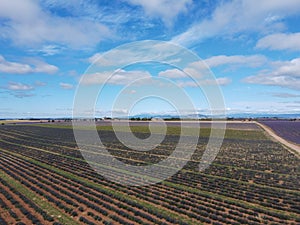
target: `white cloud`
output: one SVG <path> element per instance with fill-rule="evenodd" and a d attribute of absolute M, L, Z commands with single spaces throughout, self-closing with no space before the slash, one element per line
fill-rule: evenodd
<path fill-rule="evenodd" d="M 7 86 L 6 88 L 9 90 L 16 91 L 24 91 L 33 90 L 34 88 L 33 86 L 21 83 L 14 82 L 10 82 Z"/>
<path fill-rule="evenodd" d="M 28 73 L 32 72 L 32 70 L 31 66 L 27 64 L 23 64 L 19 63 L 6 61 L 4 57 L 0 55 L 0 70 L 1 72 L 10 73 L 16 73 L 21 74 Z"/>
<path fill-rule="evenodd" d="M 180 87 L 199 87 L 200 84 L 200 88 L 203 84 L 203 86 L 216 85 L 225 86 L 231 83 L 231 79 L 226 77 L 220 77 L 222 78 L 210 79 L 206 79 L 198 80 L 197 83 L 193 81 L 179 81 L 177 82 Z"/>
<path fill-rule="evenodd" d="M 33 66 L 33 71 L 31 72 L 40 73 L 47 73 L 52 74 L 57 72 L 58 70 L 58 68 L 56 66 L 48 64 L 42 61 L 36 60 L 34 60 L 33 62 L 34 68 Z"/>
<path fill-rule="evenodd" d="M 275 62 L 272 64 L 274 68 L 273 70 L 269 71 L 264 71 L 256 75 L 247 77 L 243 80 L 248 83 L 259 84 L 269 85 L 276 86 L 284 87 L 297 90 L 300 90 L 300 58 L 296 58 L 290 61 L 279 62 Z"/>
<path fill-rule="evenodd" d="M 57 72 L 58 70 L 58 68 L 56 66 L 48 64 L 44 62 L 37 60 L 31 60 L 33 65 L 21 63 L 7 61 L 4 57 L 0 55 L 0 72 L 6 73 L 17 74 L 39 73 L 47 73 L 51 74 Z"/>
<path fill-rule="evenodd" d="M 222 77 L 220 78 L 216 78 L 216 81 L 218 85 L 224 86 L 229 84 L 233 81 L 229 78 L 227 77 Z"/>
<path fill-rule="evenodd" d="M 48 85 L 47 84 L 47 83 L 39 81 L 36 81 L 34 84 L 34 85 L 40 87 Z"/>
<path fill-rule="evenodd" d="M 45 82 L 37 81 L 31 85 L 19 82 L 9 82 L 6 86 L 0 87 L 0 88 L 8 90 L 4 92 L 6 92 L 15 97 L 19 98 L 30 97 L 35 96 L 35 94 L 31 92 L 37 87 L 47 86 Z"/>
<path fill-rule="evenodd" d="M 28 93 L 21 91 L 18 91 L 10 93 L 12 95 L 18 98 L 31 97 L 36 95 L 32 93 Z"/>
<path fill-rule="evenodd" d="M 259 48 L 263 49 L 280 50 L 284 50 L 299 51 L 300 49 L 300 32 L 296 33 L 289 33 L 291 34 L 280 33 L 272 34 L 264 37 L 257 42 L 256 47 Z"/>
<path fill-rule="evenodd" d="M 43 45 L 45 46 L 41 46 L 43 47 L 37 51 L 41 53 L 45 56 L 50 56 L 55 55 L 61 52 L 64 48 L 60 46 L 56 45 Z"/>
<path fill-rule="evenodd" d="M 216 78 L 215 79 L 213 75 L 210 71 L 205 63 L 204 64 L 205 60 L 203 61 L 199 61 L 191 63 L 185 68 L 182 71 L 178 69 L 168 69 L 170 70 L 161 71 L 158 75 L 158 76 L 167 78 L 172 79 L 174 79 L 177 84 L 182 87 L 198 87 L 198 84 L 203 85 L 219 85 L 223 86 L 227 85 L 231 83 L 231 79 L 226 77 Z M 194 82 L 193 79 L 197 79 Z M 213 66 L 217 66 L 216 64 Z"/>
<path fill-rule="evenodd" d="M 103 53 L 96 53 L 92 56 L 88 58 L 88 62 L 93 63 L 97 65 L 107 67 L 114 66 L 114 67 L 127 65 L 139 62 L 148 61 L 153 61 L 171 63 L 177 62 L 181 60 L 177 46 L 169 44 L 170 43 L 151 41 L 145 41 L 143 42 L 134 42 L 127 45 L 125 49 L 124 45 L 121 49 L 117 48 L 111 50 Z"/>
<path fill-rule="evenodd" d="M 136 94 L 138 92 L 135 90 L 131 90 L 130 89 L 129 94 Z"/>
<path fill-rule="evenodd" d="M 185 68 L 182 71 L 178 69 L 171 69 L 163 71 L 161 71 L 158 75 L 158 76 L 167 78 L 172 79 L 188 78 L 191 79 L 197 79 L 205 77 L 205 75 L 211 75 L 210 71 L 209 71 L 207 66 L 203 64 L 202 60 L 201 62 L 195 62 L 190 64 Z"/>
<path fill-rule="evenodd" d="M 2 37 L 13 40 L 13 42 L 21 46 L 27 46 L 36 47 L 36 45 L 43 45 L 43 43 L 58 43 L 77 48 L 88 46 L 92 46 L 100 42 L 104 38 L 111 34 L 108 28 L 98 22 L 84 18 L 66 17 L 62 17 L 52 14 L 48 11 L 46 11 L 39 5 L 39 1 L 29 0 L 24 0 L 20 1 L 16 0 L 11 0 L 9 1 L 0 1 L 0 18 L 4 19 L 3 25 L 1 26 L 0 31 Z"/>
<path fill-rule="evenodd" d="M 205 39 L 218 36 L 230 36 L 247 31 L 258 31 L 263 33 L 270 32 L 279 31 L 285 28 L 284 24 L 282 22 L 283 18 L 294 15 L 300 11 L 299 0 L 284 0 L 286 1 L 278 0 L 234 0 L 232 1 L 222 2 L 214 11 L 210 17 L 204 19 L 198 23 L 194 24 L 186 31 L 172 39 L 173 42 L 185 45 L 190 45 L 194 43 L 203 41 Z"/>
<path fill-rule="evenodd" d="M 75 70 L 71 70 L 67 72 L 67 75 L 70 76 L 75 77 L 79 75 L 77 71 Z"/>
<path fill-rule="evenodd" d="M 253 67 L 257 67 L 262 65 L 268 61 L 266 57 L 261 55 L 249 55 L 251 56 L 243 55 L 234 55 L 232 56 L 221 55 L 217 56 L 214 56 L 203 61 L 210 67 L 215 67 L 225 65 L 236 65 Z"/>
<path fill-rule="evenodd" d="M 260 55 L 235 55 L 231 56 L 221 55 L 217 55 L 219 56 L 215 56 L 202 60 L 191 63 L 185 68 L 184 67 L 184 72 L 193 76 L 193 78 L 203 78 L 208 76 L 208 77 L 212 76 L 210 69 L 216 67 L 226 65 L 233 66 L 238 67 L 236 66 L 243 67 L 258 67 L 263 65 L 267 63 L 268 59 L 264 56 Z M 171 74 L 168 73 L 169 77 Z M 181 74 L 184 75 L 184 73 Z M 169 71 L 172 72 L 174 71 Z M 175 76 L 177 75 L 172 75 Z"/>
<path fill-rule="evenodd" d="M 186 78 L 187 76 L 184 72 L 178 69 L 171 69 L 167 70 L 159 72 L 158 76 L 162 77 L 171 78 L 171 79 L 174 78 Z"/>
<path fill-rule="evenodd" d="M 273 93 L 272 96 L 280 98 L 296 98 L 300 97 L 300 94 L 296 94 L 286 93 Z"/>
<path fill-rule="evenodd" d="M 62 82 L 59 84 L 62 89 L 67 89 L 65 90 L 73 89 L 73 85 L 68 83 L 64 83 Z"/>
<path fill-rule="evenodd" d="M 127 0 L 129 3 L 142 6 L 147 15 L 154 17 L 157 17 L 162 19 L 164 23 L 168 26 L 171 26 L 174 18 L 176 18 L 178 14 L 182 13 L 187 11 L 188 6 L 192 4 L 192 0 L 175 0 L 177 1 L 169 0 Z"/>
<path fill-rule="evenodd" d="M 103 55 L 100 53 L 95 53 L 95 54 L 88 58 L 87 61 L 90 63 L 98 63 L 99 58 Z"/>
<path fill-rule="evenodd" d="M 86 85 L 97 84 L 105 84 L 103 83 L 118 85 L 125 85 L 137 80 L 144 78 L 151 78 L 151 74 L 149 72 L 145 71 L 131 71 L 119 70 L 114 72 L 108 71 L 104 72 L 100 72 L 92 74 L 87 74 L 82 77 L 81 83 Z"/>
<path fill-rule="evenodd" d="M 268 60 L 265 56 L 259 55 L 249 55 L 251 56 L 243 55 L 236 55 L 232 56 L 220 55 L 219 56 L 215 56 L 199 61 L 191 63 L 185 68 L 184 67 L 184 72 L 176 69 L 172 70 L 162 71 L 159 75 L 164 77 L 177 79 L 178 78 L 185 78 L 190 77 L 185 74 L 190 74 L 194 78 L 202 85 L 215 85 L 217 84 L 223 86 L 230 84 L 233 81 L 227 77 L 216 78 L 214 81 L 213 75 L 209 69 L 210 68 L 216 67 L 224 65 L 244 66 L 253 67 L 258 67 L 266 63 Z M 192 81 L 181 81 L 178 83 L 182 86 L 196 87 L 198 85 Z"/>
<path fill-rule="evenodd" d="M 119 70 L 114 73 L 109 71 L 104 72 L 100 72 L 92 74 L 87 74 L 82 77 L 81 83 L 85 85 L 102 84 L 123 85 L 127 85 L 133 82 L 138 85 L 139 84 L 146 84 L 144 83 L 150 84 L 151 81 L 153 85 L 160 85 L 165 83 L 160 83 L 160 81 L 151 79 L 151 74 L 146 71 L 131 71 Z M 195 81 L 190 80 L 188 76 L 183 72 L 177 69 L 169 69 L 171 70 L 161 71 L 158 76 L 167 78 L 174 79 L 175 83 L 182 87 L 199 87 Z M 219 85 L 223 86 L 227 85 L 231 83 L 231 79 L 226 77 L 216 78 L 215 80 L 212 76 L 211 78 L 204 77 L 196 81 L 201 85 Z M 135 94 L 137 90 L 131 90 L 129 94 Z"/>

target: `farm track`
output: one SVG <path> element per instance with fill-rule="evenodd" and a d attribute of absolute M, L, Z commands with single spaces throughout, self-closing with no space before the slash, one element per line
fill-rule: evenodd
<path fill-rule="evenodd" d="M 0 178 L 4 176 L 9 180 L 15 180 L 39 198 L 45 198 L 53 208 L 57 208 L 62 214 L 81 224 L 107 224 L 111 222 L 115 224 L 199 224 L 206 223 L 259 224 L 263 223 L 286 224 L 298 223 L 300 219 L 300 210 L 297 204 L 300 197 L 298 182 L 299 174 L 299 160 L 277 144 L 264 139 L 258 142 L 244 141 L 237 143 L 233 140 L 226 140 L 217 160 L 205 173 L 198 173 L 194 166 L 201 153 L 200 149 L 186 168 L 171 178 L 159 184 L 143 187 L 126 187 L 110 182 L 94 172 L 92 168 L 83 160 L 74 142 L 50 138 L 51 127 L 43 131 L 49 132 L 49 138 L 41 139 L 42 136 L 33 129 L 29 132 L 11 127 L 1 130 L 0 137 L 0 165 L 2 173 Z M 128 151 L 117 145 L 111 149 L 121 155 L 120 159 L 136 162 L 141 161 L 126 158 L 131 154 L 123 156 Z M 256 152 L 255 148 L 245 148 L 248 144 L 267 152 Z M 2 209 L 0 216 L 4 222 L 7 211 Z M 18 212 L 20 218 L 26 219 L 22 212 Z M 44 218 L 35 214 L 42 223 Z M 0 199 L 6 199 L 5 195 L 0 195 Z M 279 159 L 283 164 L 278 167 Z M 166 155 L 156 154 L 160 158 Z M 59 221 L 57 217 L 53 217 L 54 221 Z M 253 157 L 255 152 L 260 157 Z M 11 217 L 8 223 L 15 220 Z M 241 151 L 235 151 L 235 146 Z M 244 157 L 250 162 L 244 162 Z M 258 162 L 254 167 L 253 162 Z M 105 168 L 113 171 L 113 168 Z M 67 134 L 61 133 L 62 137 Z M 295 162 L 294 165 L 288 162 Z M 47 224 L 45 219 L 43 224 Z M 229 154 L 226 158 L 225 153 Z"/>

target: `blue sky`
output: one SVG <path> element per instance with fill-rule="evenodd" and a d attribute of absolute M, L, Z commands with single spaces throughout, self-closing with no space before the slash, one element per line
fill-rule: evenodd
<path fill-rule="evenodd" d="M 226 107 L 227 113 L 252 112 L 277 113 L 300 113 L 300 0 L 294 0 L 237 0 L 233 1 L 159 0 L 104 0 L 100 1 L 82 0 L 59 1 L 55 0 L 0 0 L 0 117 L 50 117 L 71 116 L 74 96 L 81 77 L 97 57 L 123 44 L 144 40 L 157 40 L 170 42 L 184 47 L 197 54 L 212 71 L 223 93 Z M 106 94 L 98 99 L 95 111 L 98 116 L 109 115 L 114 97 L 128 82 L 143 76 L 162 76 L 178 83 L 188 94 L 199 112 L 205 112 L 207 105 L 202 93 L 187 82 L 179 83 L 176 68 L 159 64 L 134 64 L 134 57 L 133 64 L 119 71 L 119 79 L 112 79 L 106 89 Z M 138 103 L 134 109 L 120 109 L 120 111 L 135 113 L 169 113 L 173 108 L 166 102 L 148 99 Z M 89 85 L 102 83 L 100 76 L 91 77 Z M 133 89 L 129 93 L 135 95 L 139 88 Z"/>

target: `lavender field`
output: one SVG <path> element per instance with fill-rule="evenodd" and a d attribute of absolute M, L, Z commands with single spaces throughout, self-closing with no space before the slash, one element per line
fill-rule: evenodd
<path fill-rule="evenodd" d="M 263 124 L 266 125 L 272 129 L 275 133 L 288 141 L 293 142 L 297 144 L 300 144 L 300 121 L 294 121 L 282 120 L 278 120 L 274 121 L 270 120 L 271 121 L 259 121 Z"/>
<path fill-rule="evenodd" d="M 279 143 L 270 139 L 262 130 L 255 127 L 250 131 L 248 123 L 229 123 L 246 129 L 228 129 L 221 148 L 215 160 L 208 169 L 202 172 L 197 169 L 209 140 L 210 128 L 202 128 L 195 152 L 184 168 L 164 181 L 148 186 L 125 186 L 112 181 L 97 173 L 84 158 L 82 154 L 86 149 L 79 150 L 71 126 L 54 123 L 47 124 L 5 125 L 0 126 L 0 225 L 24 224 L 63 225 L 162 225 L 245 224 L 257 225 L 266 224 L 283 225 L 300 224 L 300 207 L 299 203 L 300 189 L 299 183 L 300 175 L 300 159 L 290 152 Z M 158 162 L 172 154 L 178 142 L 180 127 L 170 126 L 163 142 L 151 151 L 136 151 L 128 148 L 119 141 L 112 128 L 108 126 L 98 126 L 98 133 L 103 143 L 116 159 L 132 165 L 139 165 Z M 149 133 L 148 126 L 132 126 L 133 133 L 144 139 Z M 126 170 L 116 170 L 112 165 L 96 164 L 111 171 L 112 176 L 126 176 Z M 141 175 L 133 173 L 133 181 L 138 181 Z M 155 174 L 149 173 L 146 178 L 154 179 Z M 93 142 L 90 146 L 97 147 Z M 82 131 L 91 133 L 88 129 Z M 190 140 L 191 136 L 185 136 Z"/>

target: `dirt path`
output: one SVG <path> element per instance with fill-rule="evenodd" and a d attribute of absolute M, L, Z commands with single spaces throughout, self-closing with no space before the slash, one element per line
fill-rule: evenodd
<path fill-rule="evenodd" d="M 277 135 L 272 129 L 267 126 L 255 121 L 254 123 L 255 123 L 266 131 L 271 137 L 282 144 L 286 147 L 288 147 L 287 149 L 294 154 L 299 158 L 300 158 L 300 146 L 289 142 Z"/>

